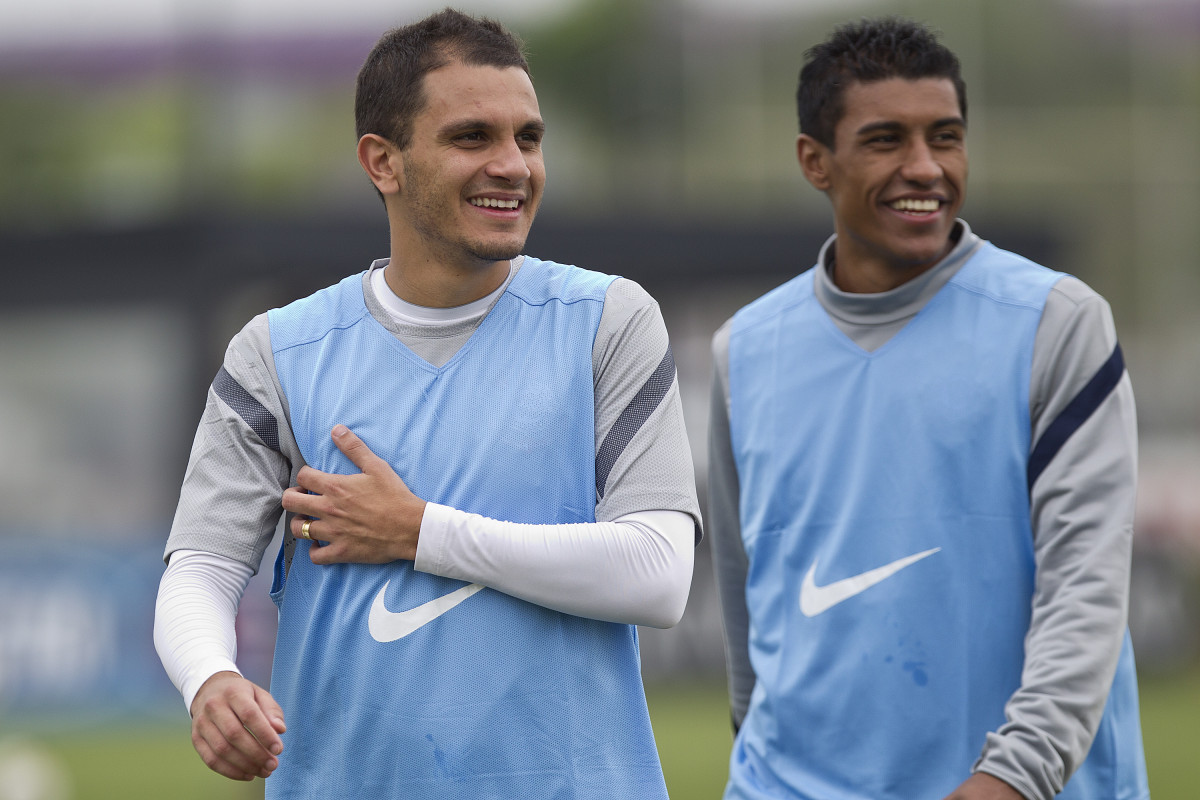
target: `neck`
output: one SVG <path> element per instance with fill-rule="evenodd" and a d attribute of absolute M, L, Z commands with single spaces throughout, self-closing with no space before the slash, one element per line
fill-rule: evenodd
<path fill-rule="evenodd" d="M 889 254 L 879 252 L 863 246 L 851 236 L 846 236 L 839 231 L 831 254 L 830 275 L 837 288 L 847 293 L 883 293 L 899 287 L 931 269 L 943 260 L 956 246 L 962 231 L 957 225 L 940 250 L 934 257 L 922 260 L 902 261 Z"/>
<path fill-rule="evenodd" d="M 390 289 L 400 298 L 415 305 L 434 308 L 450 308 L 464 305 L 486 296 L 500 287 L 509 275 L 512 261 L 481 262 L 467 266 L 450 266 L 431 261 L 415 262 L 398 259 L 394 254 L 384 270 L 384 277 Z"/>
<path fill-rule="evenodd" d="M 849 264 L 839 258 L 835 247 L 831 276 L 834 283 L 840 290 L 850 293 L 881 293 L 895 289 L 929 270 L 939 262 L 941 258 L 926 263 L 914 265 L 900 265 L 858 262 Z"/>

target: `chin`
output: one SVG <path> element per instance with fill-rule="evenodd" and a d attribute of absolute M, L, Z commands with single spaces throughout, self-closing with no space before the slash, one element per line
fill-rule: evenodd
<path fill-rule="evenodd" d="M 948 235 L 939 238 L 925 246 L 919 246 L 906 248 L 908 252 L 900 251 L 905 256 L 900 260 L 909 267 L 931 266 L 942 259 L 952 248 L 952 244 Z"/>
<path fill-rule="evenodd" d="M 471 248 L 469 252 L 474 257 L 482 261 L 494 262 L 513 259 L 520 255 L 523 249 L 523 243 L 518 246 L 501 246 L 477 247 Z"/>
<path fill-rule="evenodd" d="M 512 239 L 505 241 L 479 242 L 472 243 L 468 248 L 470 254 L 476 258 L 487 261 L 511 260 L 521 254 L 525 245 L 525 236 L 518 239 Z"/>

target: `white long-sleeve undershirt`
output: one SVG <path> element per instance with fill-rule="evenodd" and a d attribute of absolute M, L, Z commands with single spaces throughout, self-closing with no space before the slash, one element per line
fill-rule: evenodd
<path fill-rule="evenodd" d="M 250 567 L 227 557 L 195 550 L 181 550 L 173 554 L 161 580 L 157 598 L 154 626 L 154 643 L 168 676 L 179 691 L 189 712 L 196 693 L 204 682 L 214 674 L 224 671 L 240 672 L 235 663 L 237 649 L 235 620 L 240 601 L 253 574 Z"/>
<path fill-rule="evenodd" d="M 683 614 L 693 571 L 695 523 L 690 514 L 669 510 L 643 511 L 625 515 L 611 522 L 539 525 L 505 522 L 428 503 L 422 522 L 415 568 L 424 572 L 477 583 L 553 610 L 594 619 L 664 628 L 673 626 Z M 237 670 L 235 621 L 238 605 L 253 573 L 248 566 L 223 556 L 194 550 L 178 550 L 172 556 L 160 584 L 154 627 L 154 643 L 166 670 L 189 710 L 199 688 L 215 673 Z"/>
<path fill-rule="evenodd" d="M 690 587 L 696 526 L 691 516 L 680 511 L 658 510 L 627 514 L 611 522 L 544 525 L 504 522 L 429 502 L 423 516 L 415 566 L 420 571 L 481 584 L 538 605 L 566 613 L 607 621 L 669 629 L 681 619 Z"/>

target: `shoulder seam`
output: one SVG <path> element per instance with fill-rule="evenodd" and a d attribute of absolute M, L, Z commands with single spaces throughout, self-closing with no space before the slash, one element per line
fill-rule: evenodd
<path fill-rule="evenodd" d="M 966 292 L 1001 305 L 1040 311 L 1044 306 L 1044 301 L 1019 299 L 1000 296 L 993 292 L 980 287 L 973 286 L 964 281 L 959 281 L 957 275 L 947 282 L 947 286 Z M 1050 286 L 1051 291 L 1056 283 Z"/>
<path fill-rule="evenodd" d="M 348 329 L 360 323 L 364 317 L 370 316 L 369 310 L 364 306 L 361 312 L 348 321 L 331 324 L 326 327 L 319 333 L 291 343 L 276 348 L 272 338 L 272 355 L 278 354 L 294 348 L 311 344 L 320 341 L 334 331 Z"/>
<path fill-rule="evenodd" d="M 800 307 L 816 300 L 816 292 L 808 291 L 801 297 L 791 298 L 772 309 L 767 314 L 755 313 L 754 319 L 741 325 L 732 324 L 739 317 L 744 318 L 750 314 L 748 310 L 757 305 L 769 295 L 765 295 L 738 310 L 728 321 L 730 325 L 730 339 L 768 323 L 787 312 Z M 778 290 L 789 284 L 783 284 Z"/>

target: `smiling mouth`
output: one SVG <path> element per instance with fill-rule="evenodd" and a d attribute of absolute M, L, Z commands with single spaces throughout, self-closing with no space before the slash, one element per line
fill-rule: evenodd
<path fill-rule="evenodd" d="M 937 212 L 941 206 L 941 202 L 936 199 L 923 199 L 901 198 L 887 204 L 889 208 L 903 213 L 920 215 L 925 214 L 931 214 Z"/>
<path fill-rule="evenodd" d="M 477 207 L 490 208 L 505 210 L 515 210 L 520 207 L 521 201 L 516 199 L 506 200 L 491 198 L 471 198 L 468 202 L 472 205 Z"/>

